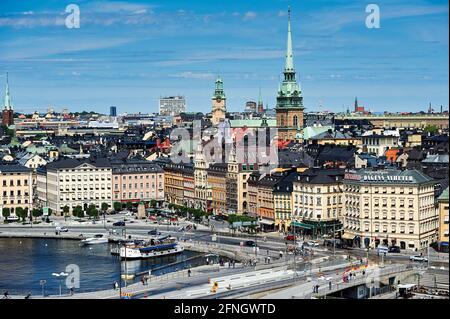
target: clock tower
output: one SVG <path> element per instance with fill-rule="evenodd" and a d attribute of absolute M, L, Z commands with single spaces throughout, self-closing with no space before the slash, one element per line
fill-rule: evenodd
<path fill-rule="evenodd" d="M 215 89 L 214 94 L 212 98 L 212 123 L 213 125 L 217 125 L 225 119 L 226 111 L 226 98 L 223 89 L 223 82 L 221 78 L 219 77 L 218 76 L 215 82 Z"/>

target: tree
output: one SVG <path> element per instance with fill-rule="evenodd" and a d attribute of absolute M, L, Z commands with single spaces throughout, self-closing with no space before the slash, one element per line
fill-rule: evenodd
<path fill-rule="evenodd" d="M 89 217 L 97 217 L 98 215 L 98 211 L 95 205 L 93 204 L 89 205 L 89 206 L 87 210 L 87 212 L 86 212 Z"/>
<path fill-rule="evenodd" d="M 79 205 L 77 205 L 72 211 L 73 215 L 80 218 L 84 217 L 84 215 L 83 208 Z"/>
<path fill-rule="evenodd" d="M 101 204 L 101 209 L 103 212 L 105 214 L 109 207 L 109 204 L 104 202 Z"/>
<path fill-rule="evenodd" d="M 122 208 L 122 203 L 118 202 L 114 202 L 113 205 L 113 207 L 116 212 L 121 210 Z"/>
<path fill-rule="evenodd" d="M 432 124 L 428 124 L 424 129 L 424 132 L 429 133 L 432 135 L 436 135 L 439 131 L 439 130 L 438 126 Z"/>
<path fill-rule="evenodd" d="M 17 207 L 16 210 L 16 216 L 23 220 L 24 222 L 27 215 L 27 211 L 21 207 Z"/>
<path fill-rule="evenodd" d="M 153 208 L 155 208 L 157 203 L 157 201 L 152 199 L 150 202 L 149 206 Z"/>
<path fill-rule="evenodd" d="M 132 202 L 127 202 L 126 205 L 127 210 L 131 211 L 133 207 L 133 206 Z"/>
<path fill-rule="evenodd" d="M 6 219 L 10 216 L 11 210 L 10 212 L 10 208 L 4 207 L 2 210 L 2 214 L 5 219 Z"/>
<path fill-rule="evenodd" d="M 64 215 L 68 215 L 68 214 L 70 210 L 69 206 L 67 205 L 66 204 L 63 208 L 63 211 Z"/>
<path fill-rule="evenodd" d="M 32 211 L 32 216 L 35 217 L 39 217 L 43 215 L 43 211 L 41 209 L 35 208 Z"/>

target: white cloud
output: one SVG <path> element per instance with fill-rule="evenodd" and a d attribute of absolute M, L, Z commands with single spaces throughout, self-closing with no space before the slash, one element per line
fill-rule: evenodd
<path fill-rule="evenodd" d="M 183 72 L 172 75 L 170 76 L 179 78 L 196 79 L 213 79 L 215 75 L 209 72 L 201 73 L 196 73 L 189 71 L 185 72 Z"/>
<path fill-rule="evenodd" d="M 245 13 L 243 20 L 246 21 L 252 20 L 256 18 L 257 14 L 256 13 L 252 11 L 249 11 Z"/>

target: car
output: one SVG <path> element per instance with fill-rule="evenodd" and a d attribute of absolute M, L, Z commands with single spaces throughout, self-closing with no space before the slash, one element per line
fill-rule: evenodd
<path fill-rule="evenodd" d="M 149 235 L 157 236 L 161 235 L 161 231 L 160 233 L 157 229 L 153 229 L 149 231 L 148 234 Z"/>
<path fill-rule="evenodd" d="M 384 254 L 388 252 L 389 250 L 387 246 L 378 245 L 376 249 L 378 254 L 383 254 L 384 252 Z"/>
<path fill-rule="evenodd" d="M 307 245 L 311 247 L 318 247 L 319 245 L 319 243 L 315 241 L 310 241 L 306 242 Z"/>
<path fill-rule="evenodd" d="M 58 226 L 54 229 L 58 232 L 68 232 L 69 230 L 67 227 L 63 226 Z"/>
<path fill-rule="evenodd" d="M 125 227 L 125 222 L 123 221 L 119 221 L 112 224 L 114 225 L 112 226 L 117 227 Z"/>
<path fill-rule="evenodd" d="M 400 252 L 400 247 L 398 246 L 391 246 L 390 248 L 389 246 L 388 252 L 391 253 L 400 253 L 401 251 Z"/>
<path fill-rule="evenodd" d="M 245 241 L 245 246 L 250 247 L 255 247 L 256 245 L 257 244 L 253 241 L 249 240 L 250 241 Z"/>
<path fill-rule="evenodd" d="M 292 241 L 293 241 L 297 238 L 296 237 L 295 235 L 287 235 L 285 238 L 285 240 Z"/>
<path fill-rule="evenodd" d="M 427 258 L 420 255 L 414 255 L 409 257 L 410 261 L 421 262 L 428 262 L 428 259 Z"/>

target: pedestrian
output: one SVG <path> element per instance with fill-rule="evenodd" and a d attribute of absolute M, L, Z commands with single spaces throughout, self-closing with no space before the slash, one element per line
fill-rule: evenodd
<path fill-rule="evenodd" d="M 279 253 L 280 259 L 283 257 L 283 253 L 281 250 Z"/>
<path fill-rule="evenodd" d="M 365 276 L 365 270 L 363 270 L 362 273 L 363 276 Z"/>
<path fill-rule="evenodd" d="M 119 288 L 119 284 L 116 280 L 114 284 L 115 290 L 118 290 Z"/>
<path fill-rule="evenodd" d="M 74 294 L 74 289 L 72 286 L 70 289 L 70 295 L 73 296 Z"/>
<path fill-rule="evenodd" d="M 332 283 L 333 282 L 329 281 L 329 290 L 333 289 L 332 288 Z"/>
<path fill-rule="evenodd" d="M 191 269 L 188 269 L 188 277 L 191 277 Z"/>
<path fill-rule="evenodd" d="M 141 278 L 141 282 L 144 286 L 145 284 L 145 280 L 143 275 Z"/>
<path fill-rule="evenodd" d="M 233 270 L 235 267 L 235 261 L 233 259 Z"/>
<path fill-rule="evenodd" d="M 209 258 L 206 259 L 206 264 L 209 265 Z"/>
<path fill-rule="evenodd" d="M 271 257 L 270 256 L 266 257 L 268 258 L 268 264 L 270 264 Z"/>

